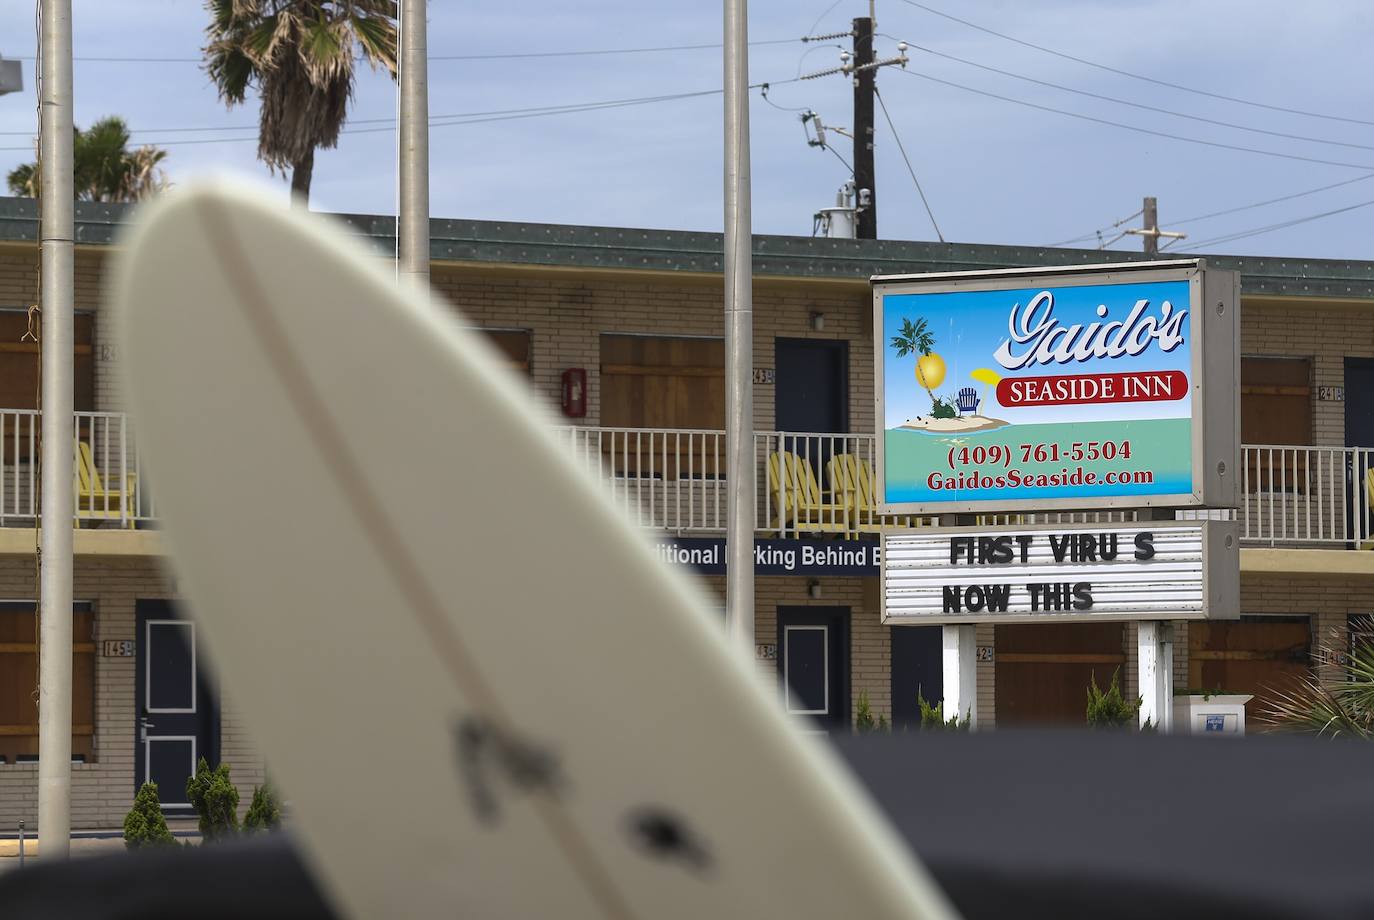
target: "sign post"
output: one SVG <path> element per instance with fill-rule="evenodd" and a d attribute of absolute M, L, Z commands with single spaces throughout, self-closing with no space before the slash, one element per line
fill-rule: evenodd
<path fill-rule="evenodd" d="M 1239 500 L 1239 277 L 1195 259 L 1049 269 L 1020 269 L 874 278 L 878 500 L 882 514 L 939 517 L 942 523 L 993 513 L 1017 523 L 996 527 L 944 527 L 883 535 L 881 611 L 884 623 L 943 623 L 946 710 L 975 715 L 973 623 L 1137 621 L 1141 719 L 1167 731 L 1172 713 L 1172 621 L 1239 617 L 1239 546 L 1234 514 L 1174 521 L 1178 509 L 1235 509 Z M 1100 523 L 1059 524 L 1065 513 Z"/>

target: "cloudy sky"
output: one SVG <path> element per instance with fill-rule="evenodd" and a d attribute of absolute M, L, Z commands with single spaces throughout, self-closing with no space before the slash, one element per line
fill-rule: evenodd
<path fill-rule="evenodd" d="M 1374 259 L 1369 230 L 1374 212 L 1374 90 L 1362 74 L 1374 24 L 1374 7 L 1342 0 L 1309 0 L 1299 7 L 1277 0 L 920 0 L 877 0 L 879 55 L 894 55 L 899 38 L 912 43 L 908 67 L 881 70 L 878 85 L 943 234 L 950 241 L 1045 245 L 1086 235 L 1089 248 L 1118 234 L 1146 194 L 1158 197 L 1162 226 L 1187 232 L 1204 252 Z M 721 228 L 721 98 L 718 94 L 536 117 L 497 117 L 475 114 L 719 90 L 720 48 L 572 55 L 568 52 L 720 43 L 720 3 L 518 0 L 430 1 L 432 152 L 432 210 L 435 216 L 705 230 Z M 198 0 L 74 0 L 77 123 L 116 113 L 127 118 L 138 142 L 166 145 L 173 180 L 224 167 L 266 176 L 255 156 L 256 107 L 226 112 L 197 63 L 206 14 Z M 841 40 L 802 44 L 801 35 L 847 31 L 851 18 L 868 14 L 868 0 L 751 0 L 751 80 L 772 83 L 768 101 L 752 92 L 753 210 L 755 232 L 810 235 L 813 215 L 848 177 L 849 140 L 831 132 L 834 152 L 808 147 L 798 110 L 810 108 L 841 129 L 851 125 L 852 90 L 842 75 L 799 81 L 798 75 L 838 65 Z M 357 88 L 350 132 L 317 159 L 312 205 L 325 211 L 394 212 L 394 87 L 384 75 L 365 73 Z M 877 154 L 880 237 L 934 240 L 935 232 L 880 111 Z M 26 160 L 34 118 L 31 72 L 24 93 L 0 98 L 0 171 Z M 33 56 L 33 6 L 24 0 L 0 3 L 0 57 Z M 1292 195 L 1300 197 L 1198 220 L 1191 219 Z M 1139 238 L 1125 237 L 1114 248 L 1139 248 Z"/>

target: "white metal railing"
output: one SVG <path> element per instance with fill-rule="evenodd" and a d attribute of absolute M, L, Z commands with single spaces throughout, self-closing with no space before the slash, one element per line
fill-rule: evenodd
<path fill-rule="evenodd" d="M 566 426 L 554 430 L 576 460 L 610 486 L 612 496 L 636 525 L 674 534 L 723 534 L 726 520 L 725 443 L 723 431 Z M 1246 545 L 1356 547 L 1374 543 L 1374 448 L 1264 445 L 1242 447 L 1242 499 L 1238 513 L 1242 540 Z M 873 494 L 876 442 L 872 435 L 767 431 L 754 433 L 756 530 L 769 536 L 820 533 L 852 535 L 933 523 L 878 514 Z M 115 412 L 75 412 L 76 516 L 80 526 L 130 527 L 156 519 L 157 514 L 128 416 Z M 40 415 L 34 410 L 0 409 L 0 526 L 34 526 L 38 510 Z M 1102 523 L 1133 519 L 1134 513 L 1104 511 L 985 516 L 980 523 Z M 1204 512 L 1179 512 L 1180 517 L 1201 517 Z"/>
<path fill-rule="evenodd" d="M 74 414 L 75 429 L 73 445 L 74 467 L 73 488 L 76 522 L 82 526 L 134 526 L 138 522 L 151 520 L 156 514 L 142 478 L 141 461 L 132 439 L 129 420 L 124 413 L 98 412 L 78 412 Z M 35 410 L 0 409 L 0 526 L 33 526 L 38 516 L 41 438 L 40 413 Z"/>
<path fill-rule="evenodd" d="M 1238 511 L 1179 511 L 1178 518 L 1239 518 L 1242 541 L 1248 545 L 1356 547 L 1374 539 L 1374 507 L 1371 502 L 1374 449 L 1329 447 L 1245 445 L 1242 449 L 1242 500 Z M 611 483 L 613 495 L 635 524 L 676 534 L 721 533 L 725 527 L 725 437 L 722 431 L 565 427 L 558 434 L 589 469 Z M 756 531 L 762 534 L 834 533 L 850 535 L 932 523 L 928 520 L 878 515 L 871 490 L 876 444 L 873 435 L 768 431 L 754 433 Z M 1136 519 L 1132 511 L 1094 511 L 981 516 L 979 523 L 1109 523 Z"/>
<path fill-rule="evenodd" d="M 1282 546 L 1322 545 L 1359 547 L 1374 536 L 1374 512 L 1371 508 L 1370 470 L 1374 467 L 1374 449 L 1335 447 L 1266 445 L 1245 445 L 1242 449 L 1242 503 L 1239 511 L 1242 541 L 1253 545 Z"/>

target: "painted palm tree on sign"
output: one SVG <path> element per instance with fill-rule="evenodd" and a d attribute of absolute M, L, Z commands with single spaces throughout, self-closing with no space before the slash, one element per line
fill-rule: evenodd
<path fill-rule="evenodd" d="M 899 358 L 914 353 L 921 355 L 916 361 L 915 378 L 931 397 L 933 411 L 942 404 L 932 391 L 943 382 L 946 372 L 945 362 L 942 357 L 933 351 L 934 338 L 922 316 L 913 323 L 910 318 L 903 318 L 899 334 L 892 338 L 891 345 Z"/>
<path fill-rule="evenodd" d="M 206 28 L 205 67 L 225 104 L 231 107 L 244 103 L 251 88 L 261 96 L 258 157 L 274 172 L 290 172 L 292 192 L 303 206 L 308 200 L 316 148 L 335 148 L 353 92 L 356 59 L 360 57 L 374 68 L 383 68 L 395 78 L 397 65 L 396 0 L 206 0 L 212 23 Z"/>
<path fill-rule="evenodd" d="M 73 129 L 73 163 L 74 195 L 77 200 L 104 202 L 126 202 L 142 200 L 166 186 L 166 179 L 161 164 L 168 152 L 149 144 L 129 150 L 129 131 L 122 118 L 111 116 L 97 121 L 85 130 Z M 36 198 L 40 195 L 40 174 L 38 162 L 20 164 L 7 174 L 7 184 L 12 194 Z"/>

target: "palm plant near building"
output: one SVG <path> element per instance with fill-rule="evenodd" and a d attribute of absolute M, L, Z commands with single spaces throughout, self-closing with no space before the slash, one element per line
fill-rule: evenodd
<path fill-rule="evenodd" d="M 396 0 L 206 0 L 211 21 L 206 30 L 205 69 L 229 108 L 244 103 L 251 88 L 260 94 L 258 157 L 274 172 L 290 172 L 292 192 L 303 206 L 308 200 L 316 148 L 335 148 L 353 94 L 356 58 L 360 57 L 374 68 L 382 67 L 395 77 L 397 69 Z"/>
<path fill-rule="evenodd" d="M 73 169 L 74 193 L 77 200 L 103 202 L 128 202 L 142 200 L 167 185 L 161 164 L 168 154 L 165 150 L 149 144 L 129 150 L 130 132 L 122 117 L 110 116 L 96 121 L 87 130 L 73 129 Z M 40 170 L 37 161 L 20 165 L 7 174 L 7 184 L 13 194 L 37 198 L 40 191 Z"/>
<path fill-rule="evenodd" d="M 1320 736 L 1374 739 L 1374 642 L 1367 639 L 1374 634 L 1374 618 L 1360 618 L 1352 632 L 1353 646 L 1344 653 L 1332 647 L 1336 643 L 1328 642 L 1319 652 L 1319 658 L 1339 663 L 1340 672 L 1334 680 L 1325 680 L 1318 674 L 1300 678 L 1287 687 L 1279 689 L 1267 708 L 1259 712 L 1259 719 L 1271 731 L 1300 733 Z"/>

